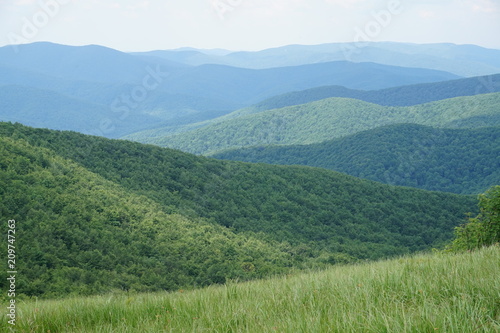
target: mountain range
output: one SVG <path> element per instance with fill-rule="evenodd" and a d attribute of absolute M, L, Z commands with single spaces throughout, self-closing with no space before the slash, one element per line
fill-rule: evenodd
<path fill-rule="evenodd" d="M 295 91 L 269 98 L 248 107 L 243 108 L 216 118 L 198 122 L 189 123 L 184 125 L 174 124 L 138 132 L 124 138 L 140 141 L 145 140 L 150 141 L 172 135 L 176 133 L 189 131 L 243 116 L 269 110 L 303 104 L 333 97 L 340 97 L 356 99 L 384 106 L 410 106 L 462 96 L 471 96 L 489 93 L 500 92 L 500 75 L 494 75 L 484 76 L 432 83 L 417 84 L 377 90 L 357 90 L 346 88 L 342 86 L 325 86 L 299 91 Z"/>
<path fill-rule="evenodd" d="M 17 52 L 10 46 L 0 47 L 0 86 L 20 86 L 19 91 L 25 88 L 34 88 L 52 91 L 55 105 L 45 104 L 39 107 L 35 104 L 31 105 L 28 114 L 42 114 L 41 119 L 62 119 L 58 124 L 48 120 L 45 124 L 35 123 L 22 114 L 17 114 L 10 109 L 0 110 L 4 114 L 8 113 L 9 117 L 0 118 L 55 129 L 65 129 L 110 137 L 118 137 L 153 128 L 188 124 L 215 118 L 279 94 L 328 85 L 340 85 L 352 89 L 365 89 L 372 90 L 418 83 L 442 81 L 456 79 L 460 76 L 439 70 L 423 68 L 409 68 L 371 62 L 349 62 L 344 60 L 312 63 L 306 62 L 292 66 L 284 66 L 262 69 L 249 69 L 217 64 L 207 64 L 192 66 L 154 56 L 130 54 L 95 45 L 77 47 L 41 42 L 17 46 Z M 58 105 L 67 98 L 74 98 L 85 104 L 90 113 L 83 127 L 71 122 L 67 123 L 61 118 Z M 16 102 L 11 99 L 10 104 L 15 108 L 23 108 L 23 97 Z"/>
<path fill-rule="evenodd" d="M 210 63 L 216 63 L 238 67 L 259 69 L 335 61 L 370 62 L 407 67 L 413 67 L 435 69 L 450 72 L 460 76 L 478 76 L 500 73 L 500 50 L 488 49 L 473 45 L 457 45 L 448 43 L 432 44 L 422 44 L 383 42 L 360 42 L 358 43 L 333 43 L 317 45 L 290 45 L 253 52 L 244 51 L 236 52 L 227 51 L 212 52 L 208 50 L 186 49 L 144 52 L 138 54 L 157 57 L 194 66 Z"/>

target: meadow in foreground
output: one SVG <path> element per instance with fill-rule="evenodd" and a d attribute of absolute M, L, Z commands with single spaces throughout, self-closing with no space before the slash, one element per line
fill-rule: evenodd
<path fill-rule="evenodd" d="M 500 247 L 496 245 L 476 251 L 457 254 L 428 254 L 370 263 L 346 266 L 338 266 L 319 272 L 299 273 L 282 277 L 244 283 L 233 283 L 185 292 L 146 294 L 123 294 L 69 299 L 19 302 L 16 332 L 309 332 L 458 332 L 500 332 Z M 0 324 L 0 331 L 9 331 L 6 318 Z"/>

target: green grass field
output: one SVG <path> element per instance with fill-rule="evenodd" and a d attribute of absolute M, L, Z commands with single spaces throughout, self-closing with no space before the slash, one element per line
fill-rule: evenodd
<path fill-rule="evenodd" d="M 197 290 L 150 294 L 121 294 L 59 300 L 29 301 L 18 301 L 16 332 L 256 332 L 398 332 L 500 332 L 500 249 L 499 245 L 477 251 L 458 254 L 436 253 L 348 266 L 336 266 L 321 272 L 298 273 L 282 277 L 244 283 L 234 283 Z M 3 315 L 0 331 L 9 332 L 9 325 Z M 7 310 L 4 302 L 2 309 Z"/>

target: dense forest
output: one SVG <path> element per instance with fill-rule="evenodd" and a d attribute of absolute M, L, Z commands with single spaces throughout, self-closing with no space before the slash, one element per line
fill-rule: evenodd
<path fill-rule="evenodd" d="M 384 126 L 345 137 L 311 145 L 269 146 L 252 147 L 226 151 L 213 155 L 215 158 L 252 162 L 287 165 L 305 165 L 325 168 L 342 172 L 355 176 L 389 184 L 414 187 L 424 189 L 466 194 L 477 194 L 500 182 L 500 128 L 458 129 L 441 129 L 411 124 L 401 124 Z"/>
<path fill-rule="evenodd" d="M 129 138 L 142 142 L 170 147 L 197 154 L 211 154 L 228 149 L 270 144 L 288 145 L 317 143 L 390 124 L 409 123 L 446 128 L 469 128 L 491 126 L 500 126 L 500 92 L 480 95 L 460 97 L 406 107 L 388 107 L 348 98 L 330 98 L 314 102 L 244 116 L 209 125 L 202 128 L 166 137 L 147 137 L 133 136 Z"/>
<path fill-rule="evenodd" d="M 467 212 L 476 212 L 476 199 L 472 197 L 389 186 L 318 168 L 262 165 L 218 160 L 132 142 L 111 140 L 74 133 L 29 128 L 18 124 L 0 123 L 1 150 L 0 175 L 2 194 L 1 215 L 18 220 L 20 255 L 24 279 L 20 292 L 27 295 L 54 296 L 72 293 L 93 293 L 116 289 L 152 290 L 184 288 L 222 282 L 232 278 L 247 279 L 282 272 L 294 267 L 321 267 L 328 264 L 380 258 L 427 249 L 447 242 Z"/>
<path fill-rule="evenodd" d="M 190 219 L 178 214 L 167 214 L 164 207 L 146 197 L 130 193 L 120 186 L 104 179 L 71 161 L 61 158 L 49 150 L 32 146 L 23 141 L 2 137 L 1 141 L 0 180 L 0 193 L 3 199 L 0 205 L 0 215 L 17 221 L 17 268 L 20 273 L 17 293 L 33 296 L 55 297 L 70 294 L 91 294 L 121 290 L 149 291 L 158 290 L 167 290 L 220 283 L 232 278 L 242 280 L 266 276 L 286 271 L 291 267 L 300 267 L 306 261 L 293 256 L 291 245 L 270 241 L 263 241 L 254 236 L 239 234 L 201 219 Z M 6 287 L 6 279 L 1 279 L 0 287 Z M 7 264 L 2 261 L 2 269 Z"/>

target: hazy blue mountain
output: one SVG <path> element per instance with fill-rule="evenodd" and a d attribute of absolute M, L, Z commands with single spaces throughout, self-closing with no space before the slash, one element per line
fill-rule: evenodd
<path fill-rule="evenodd" d="M 302 63 L 306 63 L 343 60 L 358 62 L 372 62 L 409 67 L 429 68 L 443 70 L 463 76 L 476 76 L 500 73 L 500 50 L 488 49 L 473 45 L 458 45 L 446 43 L 436 44 L 419 44 L 384 42 L 368 42 L 364 43 L 336 43 L 311 46 L 293 45 L 264 50 L 259 52 L 247 52 L 233 53 L 227 56 L 236 62 L 251 64 L 257 64 L 256 68 L 269 67 L 274 67 L 284 59 L 288 59 L 288 65 L 296 65 Z"/>
<path fill-rule="evenodd" d="M 159 58 L 153 63 L 116 50 L 97 45 L 79 46 L 70 46 L 44 42 L 39 42 L 30 44 L 19 45 L 15 48 L 11 46 L 0 47 L 0 65 L 51 76 L 68 80 L 114 83 L 115 84 L 140 82 L 149 72 L 148 67 L 154 70 L 157 66 L 161 66 L 163 71 L 173 71 L 180 67 L 185 67 Z"/>
<path fill-rule="evenodd" d="M 177 72 L 165 79 L 163 85 L 167 91 L 175 93 L 188 93 L 200 96 L 220 99 L 224 98 L 231 101 L 248 105 L 254 103 L 271 96 L 295 90 L 299 90 L 326 85 L 340 85 L 354 89 L 371 90 L 425 82 L 436 82 L 457 79 L 456 75 L 440 71 L 415 68 L 408 68 L 370 63 L 355 63 L 340 61 L 307 65 L 256 70 L 219 65 L 204 65 L 196 67 L 188 68 L 181 72 Z"/>
<path fill-rule="evenodd" d="M 492 75 L 460 79 L 433 83 L 425 83 L 370 91 L 350 89 L 342 86 L 328 86 L 313 88 L 301 91 L 296 91 L 272 97 L 256 104 L 243 110 L 238 111 L 239 114 L 248 114 L 278 108 L 295 105 L 303 104 L 331 97 L 338 97 L 353 98 L 376 104 L 388 106 L 409 106 L 461 96 L 470 96 L 487 93 L 500 92 L 500 74 Z"/>
<path fill-rule="evenodd" d="M 450 72 L 462 76 L 477 76 L 500 73 L 500 50 L 488 49 L 473 45 L 458 45 L 446 43 L 428 44 L 420 44 L 385 42 L 367 42 L 363 43 L 335 43 L 316 45 L 290 45 L 253 52 L 235 52 L 220 55 L 206 54 L 201 50 L 191 49 L 187 52 L 176 50 L 151 52 L 165 59 L 192 65 L 199 65 L 213 63 L 249 68 L 267 68 L 299 65 L 323 62 L 338 61 L 369 62 L 407 67 L 414 67 L 436 69 Z"/>
<path fill-rule="evenodd" d="M 4 65 L 2 65 L 0 60 L 0 85 L 21 85 L 25 86 L 43 88 L 43 87 L 51 89 L 65 84 L 69 84 L 71 82 L 66 80 L 35 72 L 29 70 L 25 70 Z"/>
<path fill-rule="evenodd" d="M 369 63 L 334 62 L 257 70 L 245 69 L 219 65 L 206 65 L 194 67 L 186 67 L 164 59 L 168 63 L 158 62 L 159 57 L 149 57 L 135 56 L 114 50 L 94 45 L 78 47 L 46 43 L 35 43 L 26 45 L 19 45 L 17 54 L 11 46 L 0 48 L 0 66 L 11 70 L 2 78 L 3 84 L 24 84 L 36 87 L 36 83 L 28 84 L 29 80 L 20 81 L 19 77 L 36 74 L 66 81 L 91 82 L 101 82 L 119 85 L 127 83 L 165 91 L 170 93 L 219 99 L 235 103 L 254 103 L 277 94 L 327 85 L 340 85 L 356 89 L 378 89 L 416 83 L 441 81 L 455 79 L 456 75 L 440 71 L 414 68 L 407 68 Z"/>
<path fill-rule="evenodd" d="M 270 146 L 253 147 L 226 151 L 212 156 L 217 158 L 250 162 L 289 165 L 305 165 L 325 168 L 342 172 L 355 176 L 395 185 L 408 186 L 431 190 L 468 194 L 482 193 L 490 187 L 500 183 L 500 127 L 473 129 L 440 129 L 412 124 L 400 124 L 386 126 L 361 132 L 350 136 L 310 145 Z"/>
<path fill-rule="evenodd" d="M 62 130 L 70 130 L 84 133 L 116 138 L 142 130 L 158 127 L 177 125 L 201 121 L 217 117 L 230 111 L 234 107 L 223 102 L 194 96 L 174 95 L 159 91 L 152 92 L 148 99 L 134 108 L 119 109 L 126 104 L 119 103 L 116 109 L 111 99 L 127 91 L 125 87 L 104 89 L 92 95 L 93 90 L 84 91 L 80 89 L 80 96 L 76 97 L 67 95 L 52 90 L 14 85 L 0 86 L 0 120 L 17 122 L 30 126 Z M 95 102 L 90 101 L 94 95 Z"/>
<path fill-rule="evenodd" d="M 53 91 L 21 86 L 0 86 L 0 120 L 5 121 L 17 122 L 31 126 L 61 130 L 71 130 L 87 134 L 102 135 L 113 137 L 119 137 L 132 132 L 139 128 L 150 128 L 159 123 L 159 118 L 142 112 L 130 112 L 125 119 L 120 119 L 121 114 L 114 113 L 112 109 L 108 106 L 78 99 L 60 94 Z"/>

